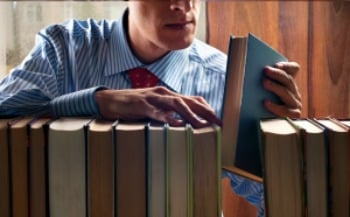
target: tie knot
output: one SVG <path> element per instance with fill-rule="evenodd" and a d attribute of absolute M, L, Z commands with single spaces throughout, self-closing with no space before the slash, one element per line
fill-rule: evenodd
<path fill-rule="evenodd" d="M 157 77 L 148 70 L 144 68 L 135 68 L 128 71 L 128 76 L 130 80 L 133 89 L 134 88 L 142 88 L 155 86 L 158 84 L 159 80 Z"/>

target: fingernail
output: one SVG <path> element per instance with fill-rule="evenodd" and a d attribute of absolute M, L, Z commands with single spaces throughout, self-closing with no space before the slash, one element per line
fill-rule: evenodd
<path fill-rule="evenodd" d="M 264 72 L 268 75 L 273 73 L 273 67 L 269 66 L 267 66 L 264 68 Z"/>
<path fill-rule="evenodd" d="M 279 62 L 275 64 L 277 66 L 275 67 L 282 68 L 284 67 L 284 64 L 281 62 Z"/>

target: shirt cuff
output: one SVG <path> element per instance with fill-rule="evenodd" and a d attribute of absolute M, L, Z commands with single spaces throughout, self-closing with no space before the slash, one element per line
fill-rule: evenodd
<path fill-rule="evenodd" d="M 102 89 L 107 89 L 101 86 L 96 87 L 90 88 L 63 95 L 56 98 L 51 101 L 50 104 L 52 114 L 56 117 L 65 116 L 87 116 L 100 114 L 98 108 L 95 98 L 95 92 Z"/>

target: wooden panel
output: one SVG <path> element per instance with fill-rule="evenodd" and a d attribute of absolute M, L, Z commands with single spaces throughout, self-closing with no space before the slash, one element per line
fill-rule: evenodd
<path fill-rule="evenodd" d="M 208 27 L 207 42 L 222 51 L 227 53 L 228 37 L 230 34 L 237 35 L 245 35 L 249 32 L 254 34 L 282 53 L 290 60 L 298 62 L 302 67 L 296 78 L 301 93 L 303 98 L 303 106 L 302 113 L 304 117 L 308 115 L 307 73 L 308 69 L 308 54 L 307 50 L 308 46 L 308 9 L 309 3 L 306 1 L 300 1 L 296 2 L 290 1 L 211 1 L 207 3 L 207 11 Z"/>
<path fill-rule="evenodd" d="M 211 1 L 207 3 L 207 42 L 222 51 L 227 52 L 228 34 L 245 35 L 250 31 L 287 56 L 288 58 L 301 64 L 301 70 L 296 79 L 303 98 L 303 116 L 314 117 L 322 117 L 330 115 L 339 118 L 350 118 L 350 90 L 349 86 L 350 80 L 350 1 L 336 0 L 338 1 L 270 1 L 266 2 L 262 1 Z M 223 211 L 226 217 L 232 217 L 249 215 L 255 211 L 248 206 L 243 209 L 243 214 L 241 209 L 242 203 L 241 198 L 230 191 L 229 182 L 225 181 L 223 185 Z"/>
<path fill-rule="evenodd" d="M 310 40 L 311 53 L 310 58 L 311 65 L 310 70 L 310 106 L 311 110 L 310 115 L 317 117 L 322 117 L 330 115 L 340 118 L 350 117 L 350 90 L 349 86 L 350 80 L 350 2 L 320 2 L 316 1 L 311 3 L 312 13 L 310 14 L 312 30 Z"/>
<path fill-rule="evenodd" d="M 226 178 L 222 180 L 222 206 L 224 217 L 256 217 L 257 215 L 257 209 L 243 198 L 234 193 L 231 189 L 229 180 L 230 179 Z"/>
<path fill-rule="evenodd" d="M 301 65 L 301 69 L 297 76 L 296 80 L 303 98 L 302 102 L 303 104 L 302 114 L 304 117 L 308 116 L 308 70 L 309 66 L 308 59 L 308 24 L 309 2 L 305 1 L 296 2 L 286 1 L 209 1 L 207 4 L 207 42 L 222 51 L 227 52 L 228 40 L 229 34 L 240 35 L 245 35 L 249 32 L 251 32 L 285 55 L 289 59 L 297 62 Z M 242 198 L 232 192 L 230 188 L 228 180 L 224 180 L 222 188 L 224 217 L 229 217 L 256 216 L 256 208 L 249 204 Z"/>

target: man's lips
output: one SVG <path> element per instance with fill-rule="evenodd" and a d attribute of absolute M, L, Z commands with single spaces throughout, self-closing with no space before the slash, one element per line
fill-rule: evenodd
<path fill-rule="evenodd" d="M 193 25 L 193 21 L 184 21 L 186 22 L 171 23 L 165 25 L 166 27 L 174 29 L 181 29 L 191 26 L 189 25 Z"/>

